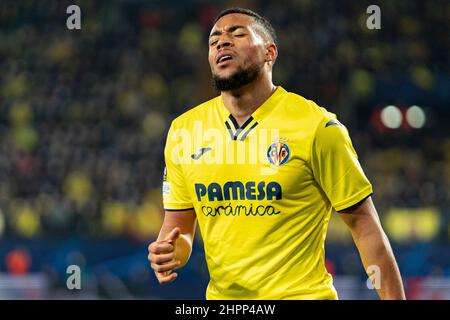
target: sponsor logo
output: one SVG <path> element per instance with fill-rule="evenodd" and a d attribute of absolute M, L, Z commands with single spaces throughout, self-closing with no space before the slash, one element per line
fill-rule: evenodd
<path fill-rule="evenodd" d="M 342 124 L 337 120 L 331 120 L 327 122 L 325 126 L 325 127 L 332 126 L 342 126 Z"/>
<path fill-rule="evenodd" d="M 219 183 L 213 182 L 208 185 L 207 186 L 201 183 L 195 183 L 195 190 L 198 201 L 202 201 L 203 198 L 207 198 L 208 201 L 249 200 L 271 200 L 275 199 L 277 200 L 282 199 L 282 190 L 281 185 L 273 181 L 267 183 L 263 181 L 257 183 L 253 181 L 246 182 L 246 183 L 239 181 L 230 181 L 220 185 Z"/>
<path fill-rule="evenodd" d="M 198 160 L 202 155 L 208 151 L 212 150 L 212 148 L 208 147 L 204 148 L 202 148 L 200 149 L 198 154 L 195 154 L 195 153 L 191 155 L 191 158 L 195 160 Z"/>

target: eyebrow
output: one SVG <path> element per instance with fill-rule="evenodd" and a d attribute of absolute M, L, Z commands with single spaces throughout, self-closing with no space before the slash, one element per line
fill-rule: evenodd
<path fill-rule="evenodd" d="M 232 32 L 233 32 L 238 29 L 241 28 L 245 29 L 245 27 L 241 25 L 233 25 L 227 28 L 229 29 L 225 31 Z M 219 30 L 217 30 L 213 32 L 209 37 L 210 38 L 214 36 L 217 36 L 222 34 L 223 33 Z"/>

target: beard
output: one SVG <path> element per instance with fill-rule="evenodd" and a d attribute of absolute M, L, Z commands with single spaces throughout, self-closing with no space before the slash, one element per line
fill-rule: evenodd
<path fill-rule="evenodd" d="M 249 66 L 249 67 L 245 69 L 241 67 L 233 74 L 227 77 L 221 77 L 213 73 L 213 86 L 219 91 L 226 91 L 235 90 L 240 88 L 252 82 L 257 79 L 261 72 L 262 68 L 255 64 Z"/>

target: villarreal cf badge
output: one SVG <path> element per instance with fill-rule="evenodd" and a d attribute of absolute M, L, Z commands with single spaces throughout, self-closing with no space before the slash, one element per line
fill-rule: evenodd
<path fill-rule="evenodd" d="M 290 150 L 287 144 L 287 139 L 277 139 L 279 140 L 275 142 L 270 145 L 267 151 L 267 157 L 270 163 L 275 166 L 280 166 L 287 162 L 290 156 Z"/>

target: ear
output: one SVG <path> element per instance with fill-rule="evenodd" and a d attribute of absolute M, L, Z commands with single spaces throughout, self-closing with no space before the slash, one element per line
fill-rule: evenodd
<path fill-rule="evenodd" d="M 277 46 L 272 42 L 268 42 L 266 45 L 266 51 L 265 58 L 265 62 L 271 62 L 273 65 L 278 55 L 278 53 Z"/>

